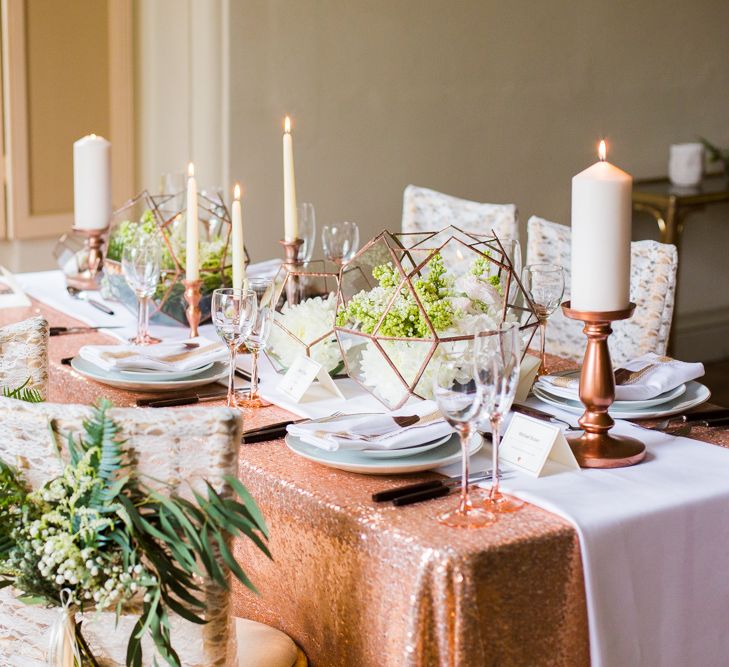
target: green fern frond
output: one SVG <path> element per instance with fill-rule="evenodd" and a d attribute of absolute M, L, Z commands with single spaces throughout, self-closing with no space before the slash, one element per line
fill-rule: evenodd
<path fill-rule="evenodd" d="M 7 387 L 2 387 L 2 395 L 7 398 L 15 399 L 31 403 L 40 403 L 44 400 L 40 392 L 36 389 L 27 386 L 30 381 L 29 377 L 21 386 L 14 389 Z"/>

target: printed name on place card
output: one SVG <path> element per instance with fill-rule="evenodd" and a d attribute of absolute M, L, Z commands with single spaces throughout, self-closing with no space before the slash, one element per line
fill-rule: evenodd
<path fill-rule="evenodd" d="M 543 474 L 548 460 L 572 469 L 580 468 L 559 426 L 541 421 L 521 414 L 514 414 L 500 446 L 500 459 L 538 477 Z"/>
<path fill-rule="evenodd" d="M 343 395 L 323 366 L 314 360 L 304 355 L 300 355 L 294 361 L 280 382 L 277 387 L 278 391 L 297 403 L 301 401 L 313 386 L 315 382 L 328 393 L 343 399 Z"/>

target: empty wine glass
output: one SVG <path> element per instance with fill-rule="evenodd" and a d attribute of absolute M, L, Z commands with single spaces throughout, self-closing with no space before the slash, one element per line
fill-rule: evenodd
<path fill-rule="evenodd" d="M 509 412 L 514 399 L 519 379 L 521 352 L 518 323 L 509 323 L 501 324 L 498 329 L 477 333 L 474 338 L 475 344 L 473 359 L 474 366 L 473 373 L 481 393 L 480 416 L 490 421 L 492 432 L 493 477 L 489 496 L 485 503 L 486 509 L 495 512 L 509 512 L 519 510 L 524 504 L 522 500 L 502 494 L 499 489 L 500 476 L 498 467 L 499 461 L 500 428 L 503 417 Z"/>
<path fill-rule="evenodd" d="M 251 354 L 251 374 L 250 389 L 238 393 L 237 402 L 240 407 L 255 409 L 271 406 L 260 395 L 258 389 L 258 361 L 260 352 L 265 349 L 270 332 L 273 324 L 274 312 L 273 294 L 274 290 L 272 281 L 268 279 L 250 279 L 248 283 L 248 289 L 254 292 L 257 298 L 257 308 L 253 324 L 245 342 L 246 347 Z"/>
<path fill-rule="evenodd" d="M 560 304 L 564 293 L 565 284 L 563 268 L 559 265 L 547 264 L 530 264 L 524 268 L 522 276 L 523 284 L 534 304 L 540 327 L 541 349 L 541 361 L 538 373 L 540 376 L 548 373 L 546 361 L 546 331 L 548 318 Z"/>
<path fill-rule="evenodd" d="M 217 333 L 229 348 L 230 360 L 227 400 L 227 407 L 236 407 L 234 384 L 237 351 L 239 346 L 249 335 L 255 321 L 257 306 L 257 299 L 254 291 L 231 288 L 215 289 L 212 296 L 211 310 L 212 318 Z"/>
<path fill-rule="evenodd" d="M 460 438 L 462 458 L 462 475 L 460 496 L 457 507 L 439 516 L 439 522 L 450 527 L 475 528 L 487 526 L 494 522 L 496 518 L 494 514 L 481 507 L 474 506 L 471 490 L 469 488 L 469 440 L 475 429 L 480 414 L 481 394 L 474 375 L 475 367 L 473 359 L 474 338 L 471 338 L 446 351 L 442 346 L 442 356 L 435 371 L 433 381 L 434 398 L 442 415 L 456 430 Z"/>
<path fill-rule="evenodd" d="M 341 223 L 334 223 L 330 225 L 325 225 L 322 229 L 322 244 L 325 258 L 333 262 L 339 264 L 343 264 L 350 260 L 355 254 L 359 247 L 359 231 L 357 223 L 345 221 Z"/>
<path fill-rule="evenodd" d="M 138 233 L 124 245 L 122 256 L 122 271 L 128 285 L 134 292 L 138 300 L 138 314 L 137 335 L 129 341 L 138 345 L 147 345 L 161 342 L 149 334 L 149 299 L 154 294 L 160 278 L 161 252 L 162 252 L 160 234 L 148 234 Z"/>
<path fill-rule="evenodd" d="M 301 262 L 309 262 L 312 258 L 316 241 L 316 223 L 315 210 L 313 204 L 306 202 L 302 202 L 297 207 L 299 237 L 303 240 L 303 244 L 299 248 L 298 260 Z"/>

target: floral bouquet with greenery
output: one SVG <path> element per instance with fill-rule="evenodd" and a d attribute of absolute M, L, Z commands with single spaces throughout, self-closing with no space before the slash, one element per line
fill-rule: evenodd
<path fill-rule="evenodd" d="M 98 665 L 81 632 L 81 625 L 73 622 L 74 612 L 115 611 L 117 616 L 128 611 L 139 614 L 128 643 L 126 665 L 136 667 L 142 665 L 142 639 L 149 635 L 158 654 L 167 664 L 179 667 L 182 663 L 171 642 L 169 614 L 174 613 L 193 623 L 205 623 L 206 609 L 201 582 L 203 578 L 227 588 L 229 572 L 250 589 L 255 589 L 229 548 L 232 539 L 246 537 L 268 556 L 266 525 L 255 503 L 238 479 L 225 477 L 235 496 L 222 496 L 208 482 L 206 493 L 192 492 L 193 501 L 153 489 L 136 472 L 124 450 L 118 426 L 107 414 L 111 403 L 102 400 L 84 424 L 84 435 L 77 441 L 66 439 L 70 460 L 61 475 L 32 491 L 19 471 L 0 460 L 0 587 L 14 586 L 24 603 L 66 607 L 65 628 L 57 629 L 55 655 L 72 650 L 75 665 Z"/>

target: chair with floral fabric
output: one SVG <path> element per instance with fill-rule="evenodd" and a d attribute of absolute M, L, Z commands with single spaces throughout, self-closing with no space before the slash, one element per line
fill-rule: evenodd
<path fill-rule="evenodd" d="M 512 204 L 503 204 L 481 203 L 459 198 L 433 190 L 409 184 L 404 191 L 401 230 L 406 233 L 437 231 L 452 225 L 466 232 L 484 235 L 494 232 L 499 238 L 519 240 L 518 218 L 516 206 Z"/>
<path fill-rule="evenodd" d="M 236 476 L 241 426 L 239 413 L 226 408 L 163 410 L 131 408 L 110 410 L 138 472 L 150 480 L 157 480 L 183 497 L 190 498 L 192 489 L 204 493 L 206 480 L 223 496 L 231 492 L 225 476 Z M 292 667 L 306 664 L 306 660 L 288 635 L 265 625 L 231 617 L 230 590 L 204 579 L 201 584 L 206 604 L 206 625 L 194 624 L 176 615 L 170 615 L 172 641 L 185 667 Z M 91 411 L 88 407 L 63 404 L 32 404 L 0 397 L 0 458 L 21 470 L 33 489 L 61 473 L 62 463 L 48 429 L 51 422 L 59 432 L 77 437 L 82 433 L 84 420 L 89 418 Z M 0 591 L 0 665 L 19 667 L 45 667 L 50 628 L 60 610 L 25 604 L 15 598 L 9 586 Z M 102 665 L 125 665 L 126 648 L 136 617 L 122 615 L 116 624 L 114 612 L 86 613 L 83 625 L 85 637 L 95 655 L 103 656 Z M 144 638 L 144 665 L 152 665 L 153 645 Z"/>
<path fill-rule="evenodd" d="M 678 258 L 676 246 L 648 240 L 631 243 L 630 299 L 637 304 L 631 319 L 612 323 L 614 333 L 608 338 L 613 363 L 622 364 L 647 352 L 654 352 L 662 355 L 666 353 L 674 306 Z M 565 300 L 570 299 L 571 228 L 533 216 L 528 222 L 527 264 L 546 263 L 561 265 L 565 272 Z M 566 318 L 559 307 L 549 319 L 546 347 L 548 353 L 578 361 L 582 360 L 585 348 L 585 338 L 582 332 L 582 323 Z"/>
<path fill-rule="evenodd" d="M 16 389 L 24 385 L 28 388 L 36 390 L 42 398 L 46 397 L 48 385 L 48 343 L 49 329 L 47 321 L 39 316 L 0 328 L 0 389 L 9 390 Z"/>

